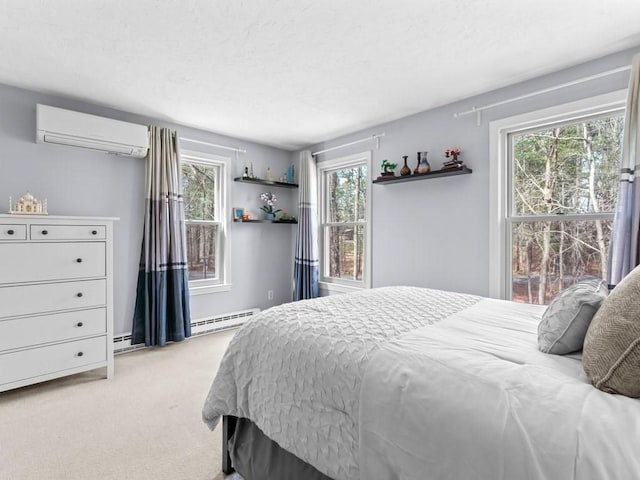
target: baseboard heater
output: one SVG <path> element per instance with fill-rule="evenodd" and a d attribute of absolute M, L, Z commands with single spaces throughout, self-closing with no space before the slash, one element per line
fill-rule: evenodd
<path fill-rule="evenodd" d="M 191 325 L 192 336 L 216 332 L 240 326 L 245 322 L 247 318 L 259 313 L 261 309 L 255 308 L 241 311 L 223 314 L 208 318 L 192 320 Z M 114 353 L 118 354 L 140 349 L 145 348 L 144 343 L 131 345 L 131 333 L 114 336 Z"/>

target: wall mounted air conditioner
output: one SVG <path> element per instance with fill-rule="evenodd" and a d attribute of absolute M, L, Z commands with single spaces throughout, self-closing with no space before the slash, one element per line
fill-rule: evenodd
<path fill-rule="evenodd" d="M 141 158 L 146 156 L 149 145 L 148 130 L 147 126 L 102 117 L 54 107 L 38 104 L 36 109 L 37 125 L 36 142 L 49 143 L 86 148 L 121 155 Z"/>

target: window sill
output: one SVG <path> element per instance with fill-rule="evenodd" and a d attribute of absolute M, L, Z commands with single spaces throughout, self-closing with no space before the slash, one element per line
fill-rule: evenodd
<path fill-rule="evenodd" d="M 189 289 L 190 295 L 196 295 L 211 294 L 221 292 L 230 291 L 232 284 L 213 284 L 211 285 L 194 286 L 190 285 Z"/>
<path fill-rule="evenodd" d="M 353 285 L 348 285 L 336 283 L 328 282 L 320 282 L 319 286 L 321 294 L 329 295 L 345 293 L 350 293 L 359 291 L 368 288 L 364 285 L 357 286 Z"/>

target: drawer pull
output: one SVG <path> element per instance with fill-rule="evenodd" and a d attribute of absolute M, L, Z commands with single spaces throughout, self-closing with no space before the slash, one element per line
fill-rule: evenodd
<path fill-rule="evenodd" d="M 79 298 L 83 296 L 83 293 L 81 292 L 79 292 L 75 295 Z"/>
<path fill-rule="evenodd" d="M 83 259 L 82 261 L 82 258 L 77 258 L 76 261 L 78 263 L 82 263 Z"/>
<path fill-rule="evenodd" d="M 77 353 L 78 358 L 79 357 L 82 357 L 83 356 L 83 352 L 81 351 Z"/>
<path fill-rule="evenodd" d="M 7 234 L 10 235 L 14 235 L 15 231 L 12 229 L 11 229 L 7 231 Z"/>
<path fill-rule="evenodd" d="M 41 233 L 43 235 L 47 235 L 48 233 L 48 231 L 46 230 L 42 230 Z"/>
<path fill-rule="evenodd" d="M 78 322 L 76 325 L 77 327 L 81 327 L 83 326 L 83 322 Z"/>
<path fill-rule="evenodd" d="M 92 230 L 91 233 L 93 235 L 97 235 L 98 231 L 97 233 L 97 230 Z"/>

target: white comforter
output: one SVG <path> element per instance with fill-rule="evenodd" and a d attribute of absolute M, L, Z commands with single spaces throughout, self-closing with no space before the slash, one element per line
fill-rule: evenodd
<path fill-rule="evenodd" d="M 431 327 L 420 329 L 387 342 L 370 361 L 363 381 L 360 408 L 360 456 L 361 478 L 368 480 L 408 479 L 549 480 L 616 480 L 640 478 L 640 400 L 596 391 L 585 376 L 579 358 L 544 354 L 537 350 L 536 330 L 543 307 L 518 305 L 503 301 L 485 299 Z"/>
<path fill-rule="evenodd" d="M 424 480 L 522 480 L 573 480 L 640 479 L 640 401 L 602 393 L 589 384 L 578 357 L 548 355 L 537 351 L 536 327 L 544 308 L 414 287 L 385 287 L 352 294 L 291 303 L 264 311 L 239 330 L 229 346 L 203 407 L 203 419 L 213 430 L 222 414 L 250 418 L 268 437 L 335 480 L 419 479 Z"/>
<path fill-rule="evenodd" d="M 249 418 L 267 435 L 281 446 L 336 480 L 356 480 L 361 478 L 358 463 L 358 424 L 361 381 L 370 358 L 386 341 L 402 334 L 439 321 L 479 301 L 480 297 L 413 287 L 384 287 L 360 292 L 286 304 L 262 312 L 242 327 L 231 342 L 212 385 L 203 409 L 203 420 L 213 429 L 223 414 Z"/>

